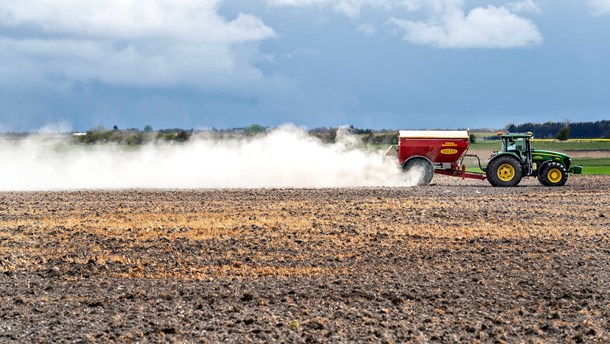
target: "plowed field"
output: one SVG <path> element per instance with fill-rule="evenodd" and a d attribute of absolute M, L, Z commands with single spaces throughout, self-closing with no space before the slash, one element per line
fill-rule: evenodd
<path fill-rule="evenodd" d="M 515 188 L 493 188 L 486 183 L 435 176 L 432 186 L 408 188 L 80 191 L 15 193 L 0 193 L 0 342 L 118 341 L 237 342 L 530 342 L 610 342 L 610 176 L 572 176 L 564 188 L 546 188 L 530 180 Z"/>

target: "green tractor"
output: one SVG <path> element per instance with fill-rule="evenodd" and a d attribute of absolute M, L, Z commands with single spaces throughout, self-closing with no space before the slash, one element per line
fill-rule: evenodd
<path fill-rule="evenodd" d="M 566 182 L 568 177 L 568 173 L 578 174 L 582 174 L 582 167 L 573 165 L 570 156 L 556 152 L 541 150 L 536 150 L 531 147 L 532 132 L 518 134 L 505 134 L 499 133 L 499 137 L 502 142 L 502 150 L 494 152 L 484 170 L 491 185 L 496 186 L 508 187 L 518 185 L 523 176 L 536 176 L 541 184 L 547 186 L 563 186 Z"/>

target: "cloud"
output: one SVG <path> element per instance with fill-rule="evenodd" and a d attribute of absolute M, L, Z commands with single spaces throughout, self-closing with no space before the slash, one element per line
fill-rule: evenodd
<path fill-rule="evenodd" d="M 238 80 L 247 82 L 261 78 L 261 72 L 254 67 L 258 53 L 240 50 L 244 44 L 257 42 L 274 37 L 274 31 L 255 16 L 241 13 L 230 20 L 218 14 L 218 7 L 222 0 L 183 0 L 179 1 L 157 0 L 135 0 L 131 1 L 115 0 L 30 0 L 26 1 L 9 1 L 0 3 L 0 48 L 4 53 L 0 57 L 0 71 L 1 83 L 53 84 L 58 81 L 81 82 L 96 82 L 134 86 L 156 86 L 161 87 L 181 85 L 204 87 L 229 87 Z"/>
<path fill-rule="evenodd" d="M 520 13 L 537 13 L 535 14 L 541 13 L 541 10 L 539 6 L 532 0 L 525 0 L 523 1 L 516 2 L 512 3 L 510 3 L 506 6 L 513 12 Z"/>
<path fill-rule="evenodd" d="M 299 48 L 283 55 L 283 57 L 287 58 L 288 59 L 293 59 L 299 57 L 304 57 L 302 56 L 313 58 L 318 58 L 323 54 L 319 50 L 311 48 Z"/>
<path fill-rule="evenodd" d="M 388 8 L 401 1 L 397 0 L 268 0 L 267 3 L 272 6 L 292 6 L 296 7 L 317 6 L 321 7 L 326 6 L 330 6 L 338 12 L 342 13 L 352 18 L 356 18 L 360 15 L 361 9 L 365 6 L 369 6 L 375 8 L 381 7 L 382 8 Z M 403 0 L 407 2 L 412 0 Z"/>
<path fill-rule="evenodd" d="M 373 25 L 369 24 L 362 24 L 357 27 L 357 31 L 368 37 L 374 36 L 377 32 L 377 30 Z"/>
<path fill-rule="evenodd" d="M 495 6 L 477 7 L 465 13 L 463 0 L 306 0 L 268 0 L 268 4 L 275 6 L 307 6 L 330 7 L 339 12 L 354 18 L 359 17 L 362 7 L 380 8 L 396 12 L 400 10 L 408 12 L 427 11 L 430 16 L 429 21 L 411 20 L 392 17 L 387 21 L 402 33 L 405 40 L 415 44 L 430 45 L 441 48 L 506 48 L 523 47 L 542 43 L 542 36 L 535 25 L 529 20 L 519 15 L 519 13 L 540 13 L 540 9 L 534 0 L 524 0 L 508 3 L 504 6 Z M 368 36 L 375 34 L 375 28 L 369 24 L 362 24 L 357 26 L 356 30 Z"/>
<path fill-rule="evenodd" d="M 529 20 L 516 14 L 508 8 L 491 6 L 474 8 L 467 13 L 463 10 L 463 0 L 438 0 L 431 2 L 432 19 L 428 21 L 419 21 L 391 18 L 388 22 L 403 32 L 403 39 L 414 44 L 429 45 L 440 48 L 506 48 L 523 47 L 540 44 L 543 38 L 535 25 Z"/>
<path fill-rule="evenodd" d="M 610 15 L 610 0 L 588 0 L 588 4 L 591 10 L 594 15 Z"/>

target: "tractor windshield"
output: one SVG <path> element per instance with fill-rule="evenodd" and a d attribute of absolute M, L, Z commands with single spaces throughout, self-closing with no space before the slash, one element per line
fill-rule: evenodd
<path fill-rule="evenodd" d="M 506 152 L 508 151 L 519 152 L 524 152 L 527 150 L 526 145 L 526 139 L 524 138 L 516 138 L 508 137 L 510 138 L 505 138 L 503 141 L 503 145 L 502 150 Z"/>

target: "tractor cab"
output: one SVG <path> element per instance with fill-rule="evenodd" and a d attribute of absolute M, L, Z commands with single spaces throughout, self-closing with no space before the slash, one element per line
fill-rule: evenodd
<path fill-rule="evenodd" d="M 514 152 L 518 154 L 526 154 L 529 150 L 530 144 L 529 137 L 524 137 L 513 135 L 504 135 L 501 137 L 502 141 L 502 152 Z"/>
<path fill-rule="evenodd" d="M 499 136 L 502 142 L 502 148 L 501 152 L 511 154 L 517 157 L 523 167 L 523 173 L 526 175 L 531 175 L 532 163 L 532 149 L 530 141 L 533 137 L 533 133 L 527 132 L 529 133 L 513 134 L 500 134 Z"/>

